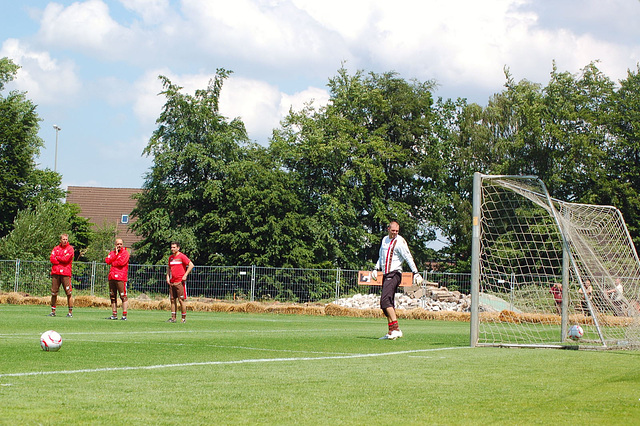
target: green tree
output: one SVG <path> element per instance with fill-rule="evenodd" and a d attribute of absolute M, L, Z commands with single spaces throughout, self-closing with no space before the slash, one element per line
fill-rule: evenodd
<path fill-rule="evenodd" d="M 538 174 L 555 197 L 569 201 L 599 203 L 597 193 L 601 192 L 601 185 L 606 179 L 609 164 L 607 151 L 611 135 L 606 125 L 614 91 L 614 83 L 597 68 L 595 63 L 591 63 L 575 75 L 565 72 L 559 73 L 554 65 L 550 81 L 544 91 L 545 97 L 544 101 L 547 112 L 544 117 L 545 131 L 544 136 L 551 152 L 552 159 L 544 173 Z"/>
<path fill-rule="evenodd" d="M 90 262 L 104 262 L 108 254 L 114 247 L 116 235 L 116 225 L 106 223 L 91 232 L 89 243 L 83 251 L 82 260 Z"/>
<path fill-rule="evenodd" d="M 429 154 L 429 135 L 432 118 L 432 82 L 408 82 L 391 73 L 365 75 L 360 71 L 351 76 L 343 67 L 335 77 L 329 80 L 330 102 L 326 107 L 316 109 L 310 106 L 300 112 L 291 112 L 275 132 L 270 148 L 292 175 L 306 208 L 306 213 L 318 227 L 316 237 L 324 246 L 322 258 L 336 266 L 355 268 L 367 266 L 376 261 L 379 242 L 389 220 L 397 219 L 418 260 L 423 259 L 426 251 L 425 243 L 433 237 L 430 219 L 431 212 L 426 188 L 429 177 L 422 176 L 419 172 L 424 160 Z"/>
<path fill-rule="evenodd" d="M 207 213 L 203 219 L 210 232 L 206 246 L 210 264 L 271 266 L 278 267 L 314 267 L 323 266 L 319 241 L 315 237 L 317 230 L 313 218 L 306 216 L 303 202 L 294 190 L 296 186 L 291 175 L 277 166 L 278 162 L 264 148 L 252 147 L 245 159 L 229 164 L 229 177 L 223 184 L 224 196 L 218 206 L 217 210 Z"/>
<path fill-rule="evenodd" d="M 8 234 L 11 229 L 13 221 L 20 210 L 35 206 L 41 201 L 61 199 L 64 195 L 63 191 L 59 189 L 60 183 L 60 175 L 49 170 L 37 170 L 35 160 L 40 152 L 43 142 L 37 135 L 40 120 L 36 112 L 36 107 L 22 92 L 12 91 L 6 96 L 0 93 L 0 171 L 0 237 Z M 9 59 L 3 57 L 0 61 L 0 91 L 4 90 L 6 83 L 13 80 L 19 67 Z"/>
<path fill-rule="evenodd" d="M 632 152 L 620 150 L 622 129 L 631 129 L 637 105 L 633 102 L 635 88 L 621 96 L 616 94 L 614 83 L 592 63 L 576 74 L 558 71 L 554 63 L 549 83 L 545 86 L 525 80 L 515 82 L 507 69 L 505 90 L 493 96 L 485 108 L 474 105 L 466 105 L 453 115 L 454 132 L 458 132 L 458 143 L 450 145 L 453 160 L 446 169 L 448 175 L 443 192 L 451 193 L 452 207 L 440 223 L 452 245 L 445 249 L 458 260 L 468 259 L 470 243 L 471 194 L 472 176 L 475 171 L 492 174 L 535 175 L 543 180 L 554 197 L 569 201 L 599 204 L 611 204 L 621 207 L 627 219 L 637 217 L 637 196 L 631 183 L 620 179 L 624 174 L 623 170 L 633 165 Z M 634 231 L 637 222 L 632 219 L 628 227 Z M 612 121 L 612 112 L 625 109 L 625 113 L 616 114 Z"/>
<path fill-rule="evenodd" d="M 218 100 L 223 82 L 230 72 L 220 69 L 206 90 L 198 90 L 193 97 L 182 93 L 180 88 L 162 76 L 167 100 L 145 154 L 154 156 L 154 164 L 146 180 L 144 190 L 133 213 L 138 219 L 132 228 L 145 239 L 136 245 L 136 258 L 150 262 L 164 262 L 168 253 L 168 243 L 173 240 L 178 240 L 184 250 L 196 264 L 225 265 L 252 264 L 263 266 L 305 267 L 316 266 L 317 243 L 313 236 L 313 220 L 305 215 L 302 202 L 293 189 L 297 184 L 282 167 L 282 163 L 266 149 L 248 141 L 243 123 L 238 119 L 227 121 L 218 111 Z"/>
<path fill-rule="evenodd" d="M 146 262 L 160 262 L 167 256 L 170 240 L 179 241 L 183 249 L 195 263 L 206 264 L 211 253 L 205 251 L 211 230 L 207 225 L 214 222 L 204 216 L 215 214 L 224 198 L 224 184 L 229 178 L 229 165 L 241 159 L 247 152 L 240 146 L 249 142 L 243 122 L 239 118 L 228 121 L 219 113 L 219 97 L 223 82 L 231 72 L 220 68 L 206 89 L 196 91 L 194 96 L 182 93 L 180 88 L 164 76 L 160 76 L 164 89 L 162 93 L 167 99 L 158 121 L 158 126 L 143 153 L 153 157 L 153 165 L 146 178 L 143 191 L 138 197 L 137 207 L 131 214 L 139 219 L 131 227 L 144 239 L 135 245 L 137 259 Z"/>
<path fill-rule="evenodd" d="M 90 236 L 90 223 L 85 219 L 78 216 L 79 208 L 74 205 L 65 204 L 55 201 L 42 201 L 34 207 L 22 210 L 17 214 L 11 232 L 0 240 L 0 259 L 49 260 L 51 249 L 59 243 L 60 235 L 64 233 L 69 234 L 69 241 L 74 247 L 77 260 L 86 247 Z"/>
<path fill-rule="evenodd" d="M 431 149 L 424 163 L 425 170 L 422 176 L 432 176 L 430 182 L 433 202 L 431 204 L 434 214 L 433 221 L 448 244 L 443 247 L 435 257 L 439 260 L 451 261 L 456 266 L 441 265 L 440 268 L 467 271 L 469 266 L 468 262 L 470 255 L 470 240 L 468 236 L 471 229 L 471 197 L 473 172 L 485 169 L 491 158 L 489 142 L 489 130 L 482 124 L 483 108 L 476 104 L 467 104 L 466 99 L 446 100 L 439 98 L 434 108 L 434 120 Z"/>
<path fill-rule="evenodd" d="M 640 100 L 640 64 L 635 71 L 629 70 L 626 79 L 620 81 L 620 87 L 613 95 L 609 104 L 607 125 L 612 137 L 609 138 L 610 143 L 605 146 L 607 163 L 606 176 L 598 182 L 602 189 L 599 199 L 601 203 L 614 205 L 622 211 L 636 247 L 640 246 Z"/>

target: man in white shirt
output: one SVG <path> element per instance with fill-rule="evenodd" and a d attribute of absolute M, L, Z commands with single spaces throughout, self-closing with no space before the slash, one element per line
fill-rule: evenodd
<path fill-rule="evenodd" d="M 402 265 L 405 261 L 414 274 L 414 283 L 419 284 L 422 280 L 406 242 L 399 234 L 399 224 L 395 221 L 391 221 L 388 226 L 388 236 L 384 237 L 382 241 L 379 253 L 379 258 L 374 269 L 370 276 L 376 281 L 378 270 L 383 271 L 382 291 L 380 303 L 380 306 L 388 321 L 388 333 L 380 339 L 387 339 L 394 340 L 403 336 L 402 332 L 399 328 L 395 308 L 395 294 L 401 282 L 402 276 Z"/>

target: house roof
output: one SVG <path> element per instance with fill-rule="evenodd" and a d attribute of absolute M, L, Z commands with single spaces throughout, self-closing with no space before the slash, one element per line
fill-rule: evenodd
<path fill-rule="evenodd" d="M 129 247 L 134 243 L 140 241 L 142 238 L 134 234 L 129 228 L 133 220 L 129 217 L 132 211 L 136 206 L 136 200 L 131 197 L 143 191 L 139 188 L 109 188 L 74 186 L 69 186 L 66 199 L 66 202 L 70 204 L 77 204 L 80 208 L 80 216 L 86 218 L 94 224 L 94 229 L 111 224 L 116 224 L 116 237 L 123 239 L 125 246 Z M 123 216 L 128 219 L 128 223 L 123 223 Z"/>

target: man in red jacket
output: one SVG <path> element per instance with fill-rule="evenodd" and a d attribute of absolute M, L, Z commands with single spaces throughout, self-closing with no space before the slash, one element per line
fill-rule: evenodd
<path fill-rule="evenodd" d="M 50 257 L 50 261 L 52 265 L 51 275 L 52 279 L 51 304 L 51 312 L 49 316 L 56 316 L 56 309 L 57 297 L 60 286 L 62 286 L 67 296 L 68 308 L 67 318 L 72 318 L 73 301 L 71 280 L 72 272 L 72 264 L 74 256 L 74 250 L 68 241 L 68 234 L 62 234 L 60 237 L 60 244 L 53 248 Z"/>
<path fill-rule="evenodd" d="M 129 252 L 125 248 L 122 239 L 115 239 L 115 249 L 109 253 L 105 260 L 107 264 L 111 265 L 108 277 L 110 297 L 112 308 L 112 316 L 106 319 L 117 320 L 117 298 L 119 293 L 123 310 L 121 320 L 127 320 L 127 315 L 128 301 L 126 284 L 128 277 Z"/>

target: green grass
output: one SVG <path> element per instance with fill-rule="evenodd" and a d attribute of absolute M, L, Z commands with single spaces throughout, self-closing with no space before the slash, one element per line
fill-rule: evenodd
<path fill-rule="evenodd" d="M 128 322 L 104 320 L 111 312 L 103 309 L 75 309 L 73 319 L 46 317 L 47 307 L 0 305 L 0 424 L 311 424 L 640 424 L 640 352 L 571 351 L 539 349 L 468 348 L 468 323 L 408 320 L 400 321 L 405 337 L 396 341 L 378 341 L 387 326 L 381 319 L 230 313 L 189 313 L 187 324 L 167 324 L 168 312 L 132 311 Z M 51 354 L 40 350 L 39 335 L 50 328 L 60 332 L 64 341 L 61 351 Z"/>

